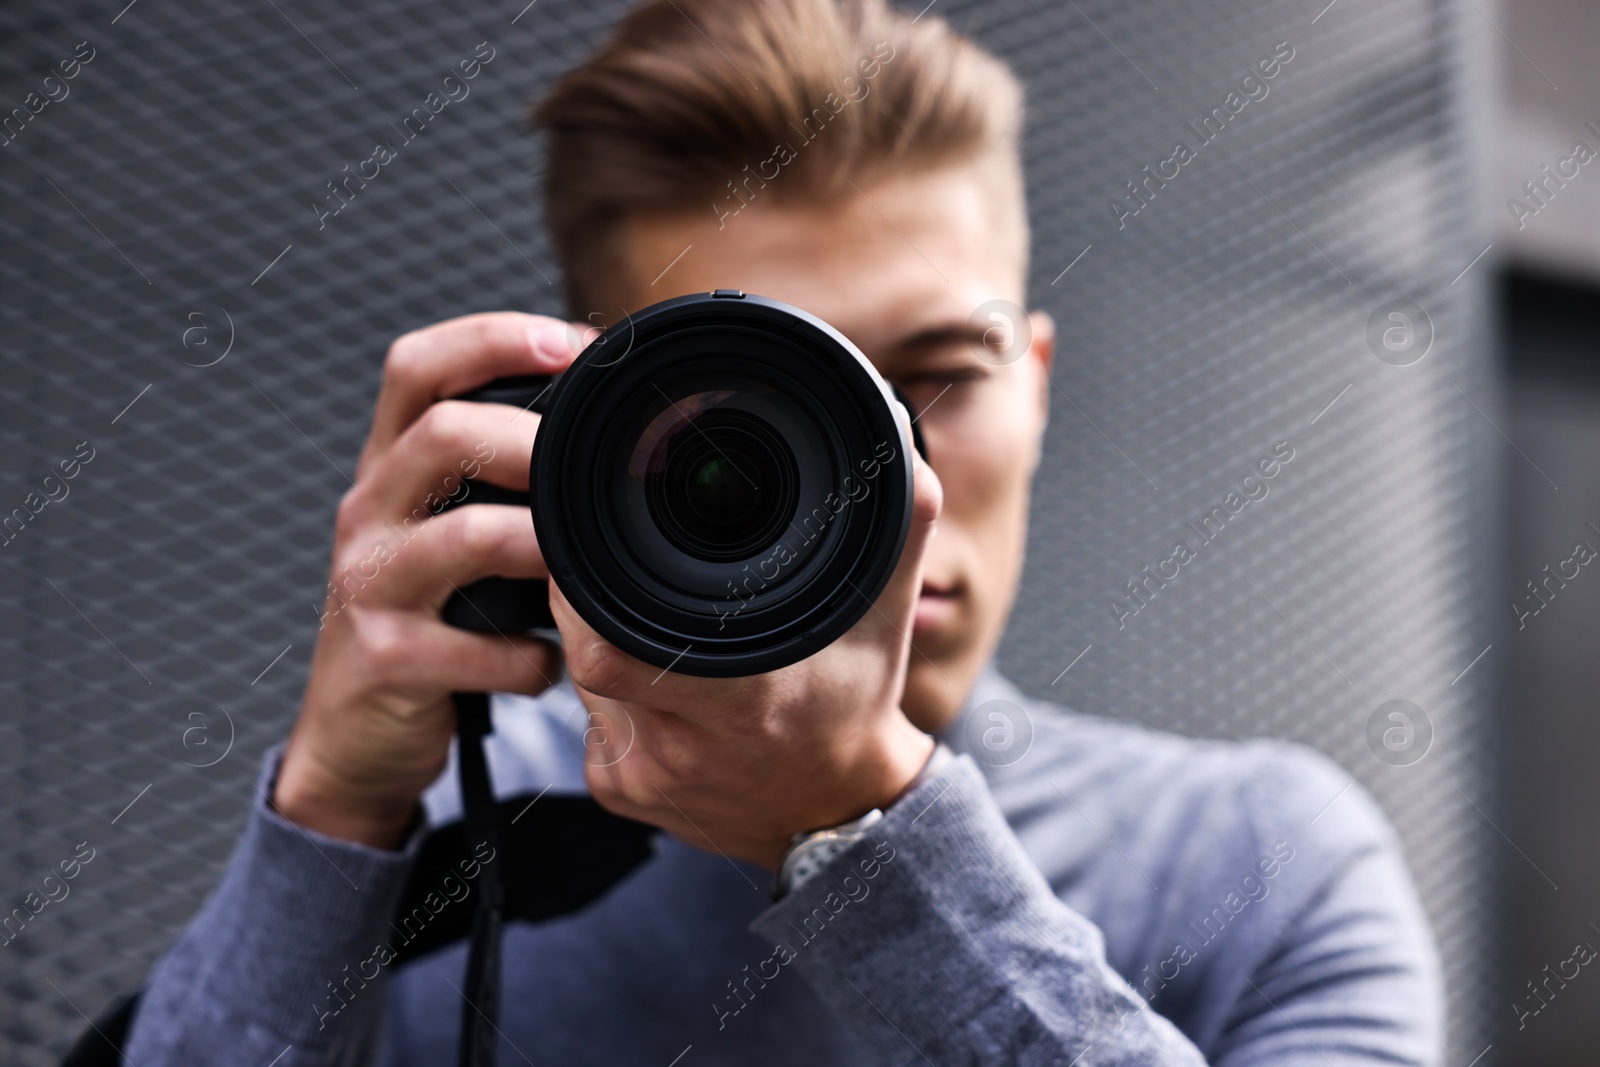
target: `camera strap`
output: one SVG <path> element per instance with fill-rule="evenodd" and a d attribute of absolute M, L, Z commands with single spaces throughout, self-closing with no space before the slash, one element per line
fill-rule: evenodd
<path fill-rule="evenodd" d="M 504 899 L 504 880 L 498 814 L 485 752 L 485 739 L 492 731 L 489 693 L 458 692 L 451 695 L 457 716 L 458 764 L 464 826 L 469 838 L 492 849 L 471 924 L 458 1053 L 459 1067 L 493 1067 L 495 1062 Z"/>

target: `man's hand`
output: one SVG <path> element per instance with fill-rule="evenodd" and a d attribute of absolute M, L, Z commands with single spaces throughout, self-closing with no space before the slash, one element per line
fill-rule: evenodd
<path fill-rule="evenodd" d="M 469 633 L 443 624 L 438 612 L 455 590 L 485 576 L 548 578 L 526 508 L 472 503 L 435 515 L 447 498 L 461 499 L 463 477 L 526 490 L 538 415 L 506 406 L 444 400 L 506 375 L 558 373 L 569 365 L 593 329 L 517 312 L 470 315 L 399 337 L 388 353 L 370 435 L 360 458 L 356 483 L 339 505 L 323 624 L 303 702 L 279 772 L 272 803 L 288 819 L 330 835 L 379 847 L 398 845 L 422 792 L 443 769 L 455 723 L 449 695 L 454 690 L 539 693 L 559 675 L 558 652 L 538 639 Z"/>
<path fill-rule="evenodd" d="M 443 769 L 455 723 L 448 695 L 455 690 L 540 693 L 559 675 L 559 652 L 538 639 L 472 634 L 443 624 L 438 612 L 453 591 L 482 577 L 550 578 L 525 508 L 471 503 L 434 515 L 443 499 L 460 495 L 463 476 L 524 489 L 539 416 L 508 407 L 446 400 L 500 376 L 561 372 L 588 338 L 589 328 L 514 312 L 463 317 L 406 335 L 393 344 L 356 482 L 339 507 L 324 624 L 300 713 L 281 766 L 272 802 L 288 819 L 330 835 L 385 848 L 398 844 L 424 790 Z M 551 606 L 563 636 L 569 671 L 592 715 L 588 785 L 600 803 L 617 812 L 660 826 L 689 843 L 775 868 L 792 833 L 847 821 L 896 798 L 923 765 L 933 745 L 900 711 L 923 552 L 940 509 L 941 489 L 931 469 L 915 454 L 914 514 L 902 560 L 877 601 L 844 637 L 800 663 L 768 674 L 738 679 L 706 679 L 664 672 L 624 653 L 592 631 L 551 582 Z"/>
<path fill-rule="evenodd" d="M 913 451 L 915 490 L 913 517 L 904 553 L 887 587 L 861 620 L 842 638 L 802 661 L 770 673 L 745 678 L 709 679 L 664 672 L 623 652 L 592 631 L 552 582 L 551 607 L 563 635 L 569 672 L 589 711 L 587 784 L 597 801 L 616 813 L 660 826 L 688 844 L 776 869 L 793 833 L 836 825 L 896 800 L 924 765 L 934 745 L 901 711 L 913 613 L 920 589 L 923 552 L 941 508 L 942 490 L 932 469 Z"/>

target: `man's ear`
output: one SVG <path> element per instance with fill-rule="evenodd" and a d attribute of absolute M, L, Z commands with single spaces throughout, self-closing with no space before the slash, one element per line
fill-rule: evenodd
<path fill-rule="evenodd" d="M 1048 421 L 1051 404 L 1050 395 L 1051 388 L 1050 381 L 1055 352 L 1056 329 L 1053 317 L 1047 311 L 1035 310 L 1028 314 L 1032 334 L 1030 348 L 1027 358 L 1034 362 L 1039 372 L 1037 399 L 1040 409 L 1039 425 L 1041 437 Z"/>

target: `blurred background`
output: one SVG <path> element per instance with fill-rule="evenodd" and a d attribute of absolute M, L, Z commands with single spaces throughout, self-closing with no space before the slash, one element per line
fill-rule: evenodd
<path fill-rule="evenodd" d="M 1584 943 L 1600 946 L 1600 782 L 1594 701 L 1600 584 L 1588 565 L 1600 538 L 1600 178 L 1600 7 L 1575 0 L 1244 0 L 1228 4 L 917 0 L 1012 63 L 1031 90 L 1026 162 L 1035 242 L 1029 297 L 1062 325 L 1052 425 L 1036 493 L 1029 566 L 1000 665 L 1025 690 L 1092 712 L 1203 736 L 1287 736 L 1326 751 L 1381 801 L 1400 834 L 1445 958 L 1451 999 L 1450 1067 L 1591 1065 L 1600 1046 L 1600 975 L 1543 984 Z M 622 6 L 610 0 L 493 3 L 13 0 L 0 12 L 0 396 L 0 1064 L 51 1065 L 113 996 L 129 991 L 202 900 L 232 848 L 262 752 L 287 734 L 313 646 L 332 512 L 352 473 L 388 340 L 426 322 L 481 309 L 563 310 L 535 196 L 542 147 L 521 131 L 526 102 L 602 40 Z M 1135 616 L 1117 620 L 1122 589 L 1281 440 L 1296 451 L 1272 490 Z M 1120 225 L 1112 203 L 1275 49 L 1293 58 L 1190 166 Z M 359 161 L 481 44 L 494 51 L 481 77 L 335 216 L 320 216 L 329 183 Z M 64 860 L 78 863 L 67 894 L 34 912 L 23 903 Z"/>
<path fill-rule="evenodd" d="M 1502 319 L 1495 350 L 1506 381 L 1504 430 L 1560 488 L 1515 475 L 1506 478 L 1506 547 L 1502 573 L 1507 617 L 1505 684 L 1494 707 L 1505 838 L 1499 851 L 1503 894 L 1499 909 L 1505 994 L 1523 1008 L 1536 1008 L 1525 986 L 1573 954 L 1572 940 L 1600 947 L 1600 848 L 1600 777 L 1591 770 L 1600 746 L 1600 670 L 1592 651 L 1600 630 L 1600 588 L 1578 580 L 1544 586 L 1547 566 L 1556 570 L 1581 542 L 1600 549 L 1600 275 L 1600 182 L 1583 166 L 1577 179 L 1545 187 L 1542 206 L 1532 202 L 1524 186 L 1572 155 L 1577 140 L 1600 150 L 1600 66 L 1585 58 L 1600 39 L 1600 6 L 1570 0 L 1535 0 L 1503 5 L 1498 53 L 1503 117 L 1495 143 L 1495 253 L 1505 253 L 1495 281 Z M 1505 1043 L 1519 1064 L 1593 1063 L 1600 1045 L 1600 983 L 1572 982 L 1520 1031 L 1512 1024 Z M 1531 580 L 1548 604 L 1529 598 Z"/>

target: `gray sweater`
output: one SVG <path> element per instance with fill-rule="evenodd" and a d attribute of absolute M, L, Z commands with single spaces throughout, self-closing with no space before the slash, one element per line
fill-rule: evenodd
<path fill-rule="evenodd" d="M 644 1065 L 1077 1064 L 1088 1066 L 1437 1064 L 1444 1013 L 1435 947 L 1391 830 L 1369 796 L 1337 765 L 1299 746 L 1273 741 L 1222 744 L 1157 733 L 1031 700 L 989 669 L 942 738 L 960 756 L 905 795 L 863 839 L 774 905 L 766 871 L 662 837 L 656 854 L 586 910 L 537 925 L 513 924 L 506 931 L 499 1063 Z M 258 798 L 234 857 L 208 902 L 151 974 L 126 1054 L 136 1065 L 453 1065 L 466 949 L 458 944 L 395 969 L 385 961 L 405 932 L 389 923 L 418 844 L 392 853 L 330 839 L 285 822 Z M 490 759 L 499 792 L 582 792 L 578 698 L 565 683 L 538 699 L 497 696 Z M 424 798 L 431 822 L 456 818 L 453 769 Z M 439 907 L 471 907 L 467 872 L 438 895 Z M 271 754 L 260 784 L 269 793 L 278 755 Z"/>

